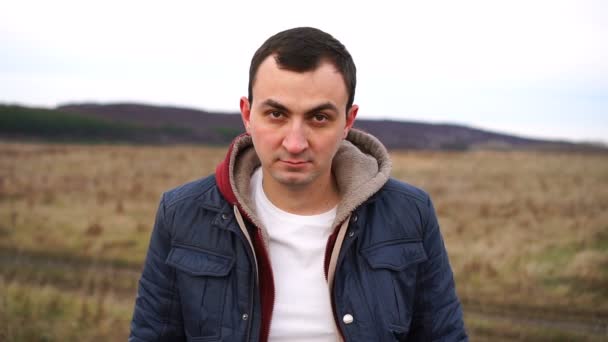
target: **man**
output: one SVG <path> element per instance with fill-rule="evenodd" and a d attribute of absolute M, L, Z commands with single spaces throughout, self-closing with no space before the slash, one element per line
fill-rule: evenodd
<path fill-rule="evenodd" d="M 135 306 L 130 341 L 397 341 L 466 340 L 460 303 L 456 297 L 452 273 L 432 205 L 427 194 L 411 186 L 389 178 L 391 163 L 386 149 L 371 135 L 352 129 L 358 110 L 354 103 L 356 70 L 351 56 L 342 44 L 328 34 L 313 28 L 296 28 L 281 32 L 270 38 L 258 49 L 251 62 L 248 97 L 240 100 L 241 114 L 247 133 L 237 137 L 214 175 L 179 187 L 164 194 L 159 207 Z"/>

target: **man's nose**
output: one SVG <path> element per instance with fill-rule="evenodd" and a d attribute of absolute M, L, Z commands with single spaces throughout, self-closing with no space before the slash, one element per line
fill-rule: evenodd
<path fill-rule="evenodd" d="M 306 134 L 305 129 L 301 123 L 295 122 L 289 126 L 285 136 L 283 140 L 283 147 L 291 154 L 298 154 L 302 152 L 308 148 L 308 142 Z"/>

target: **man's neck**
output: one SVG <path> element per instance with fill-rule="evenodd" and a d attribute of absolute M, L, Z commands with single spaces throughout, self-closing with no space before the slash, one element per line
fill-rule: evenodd
<path fill-rule="evenodd" d="M 314 215 L 323 213 L 329 211 L 337 205 L 340 199 L 336 183 L 332 173 L 323 180 L 320 179 L 312 184 L 300 187 L 294 186 L 288 186 L 275 182 L 264 177 L 262 187 L 268 199 L 277 207 L 287 212 L 298 215 Z"/>

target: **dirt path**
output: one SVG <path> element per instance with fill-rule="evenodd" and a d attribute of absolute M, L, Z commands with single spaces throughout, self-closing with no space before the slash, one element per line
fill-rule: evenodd
<path fill-rule="evenodd" d="M 26 251 L 0 247 L 0 276 L 7 282 L 11 281 L 38 286 L 50 285 L 63 290 L 78 293 L 92 294 L 100 292 L 107 293 L 112 293 L 115 297 L 123 299 L 133 299 L 136 291 L 137 281 L 141 272 L 141 265 L 117 260 L 94 259 L 86 256 L 73 256 L 61 254 L 36 251 Z"/>
<path fill-rule="evenodd" d="M 471 307 L 466 307 L 465 312 L 466 318 L 470 318 L 487 323 L 491 325 L 500 324 L 506 324 L 524 329 L 542 329 L 557 332 L 578 334 L 596 337 L 608 340 L 608 318 L 595 316 L 581 317 L 574 318 L 566 315 L 559 317 L 555 312 L 544 316 L 540 315 L 527 315 L 526 313 L 493 310 L 492 313 L 479 308 Z"/>

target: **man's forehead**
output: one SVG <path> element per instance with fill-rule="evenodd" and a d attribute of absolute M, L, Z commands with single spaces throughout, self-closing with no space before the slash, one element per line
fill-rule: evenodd
<path fill-rule="evenodd" d="M 289 100 L 283 97 L 289 95 L 293 96 L 296 89 L 299 100 L 307 96 L 313 102 L 321 103 L 322 102 L 338 102 L 347 101 L 348 97 L 347 91 L 343 76 L 331 62 L 327 61 L 322 61 L 314 69 L 306 71 L 295 71 L 283 68 L 276 62 L 274 56 L 269 56 L 260 65 L 254 82 L 252 88 L 254 94 L 253 100 L 259 104 L 269 99 L 272 99 L 279 102 L 285 102 Z"/>
<path fill-rule="evenodd" d="M 269 73 L 274 74 L 283 72 L 287 73 L 302 74 L 312 74 L 321 71 L 325 73 L 333 74 L 334 77 L 337 76 L 344 80 L 343 76 L 333 62 L 326 58 L 321 59 L 315 67 L 309 70 L 300 71 L 298 70 L 293 70 L 288 67 L 284 66 L 277 62 L 277 54 L 272 54 L 262 61 L 258 68 L 252 85 L 255 87 L 255 85 L 260 76 L 264 77 Z"/>

